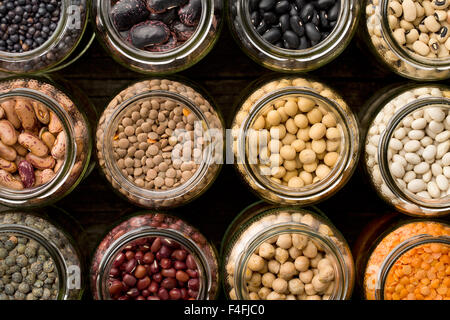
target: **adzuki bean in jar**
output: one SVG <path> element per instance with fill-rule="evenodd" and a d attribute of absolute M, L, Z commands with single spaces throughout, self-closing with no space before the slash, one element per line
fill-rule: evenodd
<path fill-rule="evenodd" d="M 329 221 L 325 218 L 320 213 L 296 207 L 279 207 L 259 202 L 245 209 L 233 222 L 228 229 L 222 242 L 221 253 L 222 260 L 221 271 L 226 297 L 233 300 L 341 300 L 350 299 L 354 284 L 354 266 L 350 250 L 345 240 Z"/>
<path fill-rule="evenodd" d="M 398 210 L 408 214 L 419 216 L 436 216 L 448 214 L 450 210 L 450 112 L 450 89 L 443 85 L 412 85 L 390 87 L 369 101 L 365 109 L 362 122 L 367 132 L 365 140 L 365 167 L 376 189 L 383 199 L 395 206 Z"/>
<path fill-rule="evenodd" d="M 81 299 L 84 288 L 83 264 L 77 248 L 72 238 L 62 229 L 49 220 L 35 213 L 26 213 L 15 211 L 0 213 L 0 300 L 74 300 Z M 61 216 L 62 212 L 55 212 Z"/>
<path fill-rule="evenodd" d="M 134 70 L 145 73 L 163 74 L 176 72 L 190 67 L 206 55 L 212 48 L 221 30 L 223 0 L 178 0 L 174 1 L 156 0 L 94 0 L 93 5 L 93 19 L 96 23 L 97 33 L 105 47 L 118 62 Z"/>
<path fill-rule="evenodd" d="M 265 79 L 258 81 L 246 91 L 237 111 L 232 124 L 233 148 L 236 166 L 242 178 L 259 196 L 274 203 L 307 204 L 322 200 L 331 195 L 342 187 L 353 173 L 359 155 L 359 125 L 354 115 L 343 99 L 332 90 L 319 82 L 302 78 L 286 77 L 269 81 Z"/>
<path fill-rule="evenodd" d="M 169 215 L 156 213 L 141 213 L 123 222 L 110 231 L 97 248 L 91 268 L 91 285 L 95 300 L 208 300 L 217 298 L 219 284 L 218 273 L 218 263 L 215 249 L 197 230 L 180 219 Z"/>
<path fill-rule="evenodd" d="M 0 30 L 0 69 L 7 72 L 22 74 L 49 72 L 59 70 L 78 59 L 88 48 L 94 39 L 93 30 L 88 31 L 88 8 L 86 0 L 24 0 L 22 1 L 1 1 L 0 6 L 0 18 L 2 22 Z"/>
<path fill-rule="evenodd" d="M 188 85 L 176 81 L 161 79 L 154 79 L 136 83 L 119 93 L 110 103 L 104 112 L 97 129 L 97 153 L 102 171 L 114 188 L 132 202 L 144 207 L 173 207 L 181 205 L 197 197 L 211 185 L 219 171 L 223 160 L 223 148 L 224 126 L 220 117 L 206 97 Z"/>
<path fill-rule="evenodd" d="M 0 202 L 5 205 L 13 207 L 21 207 L 42 206 L 56 201 L 68 193 L 80 182 L 90 163 L 92 141 L 90 127 L 84 110 L 88 110 L 90 106 L 77 103 L 62 91 L 51 83 L 38 79 L 22 78 L 0 81 L 0 186 Z"/>
<path fill-rule="evenodd" d="M 287 72 L 298 72 L 316 69 L 326 64 L 338 56 L 348 45 L 356 29 L 361 2 L 353 0 L 334 0 L 321 1 L 299 0 L 282 1 L 268 0 L 232 0 L 228 2 L 227 12 L 231 30 L 237 42 L 247 55 L 260 64 L 273 70 Z"/>
<path fill-rule="evenodd" d="M 449 38 L 450 16 L 450 2 L 446 0 L 429 0 L 425 1 L 407 0 L 365 0 L 362 5 L 365 10 L 364 21 L 365 25 L 360 34 L 374 54 L 383 64 L 401 76 L 416 80 L 442 80 L 450 77 L 450 42 Z"/>
<path fill-rule="evenodd" d="M 397 215 L 388 215 L 380 218 L 368 225 L 363 231 L 355 246 L 355 255 L 357 263 L 357 270 L 363 297 L 369 300 L 450 300 L 450 293 L 448 289 L 450 283 L 450 226 L 444 222 L 431 220 L 413 220 L 401 218 Z"/>

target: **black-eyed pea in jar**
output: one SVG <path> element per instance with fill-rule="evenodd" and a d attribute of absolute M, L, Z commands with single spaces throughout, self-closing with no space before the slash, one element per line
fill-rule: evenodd
<path fill-rule="evenodd" d="M 362 32 L 362 36 L 371 50 L 379 60 L 399 75 L 416 80 L 442 80 L 450 77 L 450 42 L 449 38 L 450 20 L 450 2 L 438 0 L 421 1 L 415 0 L 366 0 L 362 2 L 365 9 L 365 27 Z"/>
<path fill-rule="evenodd" d="M 345 240 L 329 221 L 316 212 L 302 209 L 298 207 L 279 207 L 258 202 L 247 208 L 235 219 L 228 229 L 222 242 L 221 253 L 222 260 L 221 273 L 226 296 L 230 300 L 345 300 L 351 297 L 354 284 L 354 268 L 352 256 Z"/>
<path fill-rule="evenodd" d="M 358 158 L 359 148 L 359 132 L 358 123 L 352 112 L 343 99 L 331 89 L 321 83 L 303 78 L 285 77 L 270 81 L 261 80 L 254 85 L 241 103 L 232 124 L 233 150 L 235 157 L 235 165 L 245 182 L 263 199 L 276 203 L 307 204 L 317 202 L 333 194 L 345 184 L 353 172 Z"/>
<path fill-rule="evenodd" d="M 205 192 L 215 179 L 222 165 L 224 128 L 221 117 L 206 97 L 191 86 L 180 82 L 164 79 L 153 79 L 135 83 L 119 93 L 109 104 L 102 115 L 97 130 L 97 153 L 101 170 L 114 189 L 132 202 L 143 207 L 176 207 L 192 200 Z"/>

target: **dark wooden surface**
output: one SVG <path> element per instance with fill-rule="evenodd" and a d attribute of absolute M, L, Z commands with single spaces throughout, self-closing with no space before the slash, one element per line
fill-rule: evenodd
<path fill-rule="evenodd" d="M 237 97 L 250 82 L 270 72 L 256 64 L 243 53 L 234 42 L 227 28 L 224 29 L 217 45 L 207 57 L 195 66 L 180 74 L 202 85 L 214 98 L 228 124 L 233 116 L 232 111 Z M 72 193 L 56 204 L 69 212 L 79 221 L 86 231 L 87 244 L 81 248 L 88 260 L 102 237 L 119 219 L 126 211 L 130 212 L 139 210 L 113 193 L 105 179 L 99 173 L 97 169 L 72 192 Z M 234 217 L 246 206 L 258 200 L 247 188 L 238 177 L 231 165 L 226 165 L 215 183 L 201 198 L 186 206 L 171 212 L 185 218 L 200 229 L 219 249 L 221 240 L 226 229 Z M 355 112 L 359 112 L 367 99 L 378 90 L 390 83 L 403 80 L 384 70 L 379 69 L 368 52 L 358 47 L 355 39 L 344 53 L 330 64 L 311 74 L 338 90 Z M 91 98 L 97 109 L 101 112 L 109 101 L 118 91 L 134 81 L 148 77 L 131 71 L 114 62 L 96 40 L 85 56 L 74 64 L 57 74 L 77 85 Z M 373 218 L 390 209 L 377 196 L 370 187 L 368 182 L 359 168 L 348 184 L 334 197 L 320 204 L 320 208 L 324 211 L 352 245 L 361 229 Z M 90 298 L 88 293 L 86 299 Z"/>

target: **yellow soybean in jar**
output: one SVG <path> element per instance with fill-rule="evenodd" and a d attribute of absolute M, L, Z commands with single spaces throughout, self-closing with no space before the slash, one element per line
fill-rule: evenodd
<path fill-rule="evenodd" d="M 303 78 L 285 77 L 271 81 L 261 80 L 252 86 L 240 103 L 232 124 L 233 150 L 235 157 L 235 165 L 244 181 L 262 198 L 275 203 L 306 204 L 320 201 L 332 195 L 346 183 L 354 171 L 359 152 L 359 129 L 357 120 L 343 99 L 332 90 L 321 83 Z"/>

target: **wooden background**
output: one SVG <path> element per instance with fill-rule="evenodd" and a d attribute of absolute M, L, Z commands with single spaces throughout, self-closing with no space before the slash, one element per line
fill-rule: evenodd
<path fill-rule="evenodd" d="M 271 72 L 256 64 L 243 53 L 234 42 L 228 29 L 225 27 L 217 44 L 207 57 L 191 68 L 180 74 L 200 84 L 213 96 L 227 123 L 231 121 L 236 100 L 242 89 L 255 79 Z M 140 210 L 119 197 L 112 190 L 96 168 L 72 193 L 56 204 L 76 217 L 86 231 L 87 243 L 81 249 L 89 262 L 93 251 L 104 235 L 125 213 Z M 213 186 L 200 198 L 190 204 L 171 212 L 186 219 L 201 230 L 219 249 L 221 240 L 226 229 L 235 216 L 244 208 L 259 199 L 244 185 L 231 165 L 225 165 Z M 359 47 L 356 37 L 342 55 L 332 62 L 311 74 L 338 90 L 356 114 L 360 112 L 365 101 L 378 90 L 391 83 L 404 81 L 399 77 L 378 67 L 370 53 L 363 47 Z M 87 53 L 81 59 L 58 74 L 81 88 L 90 98 L 100 113 L 118 91 L 134 81 L 149 77 L 131 71 L 116 63 L 103 49 L 96 40 Z M 391 209 L 379 199 L 369 185 L 369 182 L 359 167 L 349 183 L 333 197 L 319 205 L 343 234 L 351 246 L 354 243 L 360 231 L 372 219 Z M 91 299 L 90 294 L 88 290 L 84 299 Z M 359 294 L 354 294 L 354 299 L 358 298 Z"/>

